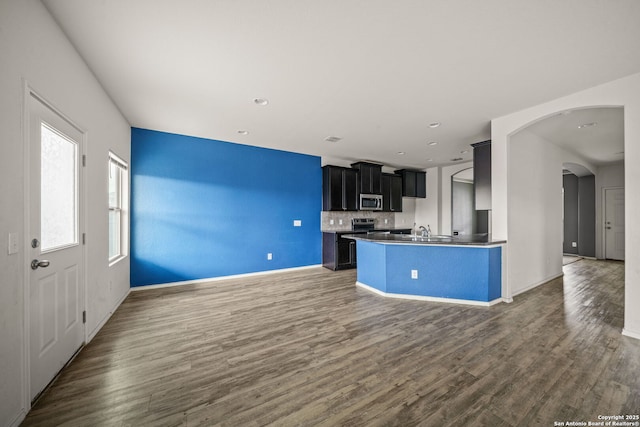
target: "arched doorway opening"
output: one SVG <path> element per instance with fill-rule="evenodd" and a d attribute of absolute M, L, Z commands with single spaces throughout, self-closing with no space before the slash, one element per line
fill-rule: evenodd
<path fill-rule="evenodd" d="M 575 226 L 578 235 L 582 227 L 582 243 L 577 236 L 567 242 L 570 247 L 585 251 L 585 256 L 602 257 L 602 253 L 598 250 L 604 240 L 604 225 L 602 213 L 602 194 L 607 182 L 606 175 L 617 168 L 619 177 L 624 180 L 624 142 L 623 107 L 592 107 L 559 111 L 532 121 L 510 134 L 508 141 L 508 253 L 507 279 L 512 297 L 562 275 L 565 230 L 563 222 L 564 199 L 563 194 L 563 170 L 569 171 L 583 182 L 583 193 L 576 194 L 576 208 L 578 216 L 582 215 L 582 221 L 576 220 Z M 580 204 L 584 205 L 580 213 Z"/>

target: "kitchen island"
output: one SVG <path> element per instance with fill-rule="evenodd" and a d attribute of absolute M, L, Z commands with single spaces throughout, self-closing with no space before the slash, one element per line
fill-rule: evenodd
<path fill-rule="evenodd" d="M 488 306 L 501 301 L 502 246 L 506 241 L 495 241 L 485 235 L 478 235 L 462 237 L 380 234 L 357 234 L 342 236 L 355 240 L 357 245 L 357 285 L 387 297 L 449 302 Z"/>

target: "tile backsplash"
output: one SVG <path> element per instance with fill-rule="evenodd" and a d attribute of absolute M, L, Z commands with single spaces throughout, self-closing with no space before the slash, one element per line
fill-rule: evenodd
<path fill-rule="evenodd" d="M 375 218 L 375 228 L 382 229 L 389 228 L 395 228 L 395 213 L 391 212 L 355 211 L 344 212 L 334 211 L 321 211 L 321 231 L 340 231 L 351 230 L 352 226 L 351 220 L 354 218 Z M 410 224 L 407 228 L 411 228 Z M 330 223 L 333 219 L 333 224 Z"/>

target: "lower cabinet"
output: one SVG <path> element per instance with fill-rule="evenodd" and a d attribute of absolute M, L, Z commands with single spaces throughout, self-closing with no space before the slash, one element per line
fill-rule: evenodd
<path fill-rule="evenodd" d="M 343 235 L 350 234 L 356 234 L 358 232 L 348 231 L 346 232 L 323 232 L 322 247 L 322 263 L 324 267 L 333 270 L 356 268 L 356 244 L 355 240 L 344 238 Z"/>

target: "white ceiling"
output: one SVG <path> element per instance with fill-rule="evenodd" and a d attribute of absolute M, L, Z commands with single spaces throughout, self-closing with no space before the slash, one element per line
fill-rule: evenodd
<path fill-rule="evenodd" d="M 624 108 L 618 108 L 592 108 L 566 111 L 540 121 L 528 126 L 527 130 L 569 151 L 580 155 L 595 166 L 618 162 L 624 160 Z"/>
<path fill-rule="evenodd" d="M 393 0 L 42 0 L 48 8 L 132 126 L 310 154 L 346 160 L 371 160 L 394 166 L 422 168 L 450 164 L 455 156 L 470 161 L 472 153 L 460 153 L 472 143 L 490 139 L 490 120 L 550 100 L 640 71 L 640 0 Z M 268 106 L 254 105 L 253 98 L 268 98 Z M 342 137 L 340 142 L 324 142 L 327 136 Z M 598 117 L 594 118 L 598 132 L 605 128 Z M 432 130 L 428 124 L 441 121 L 442 125 Z M 573 120 L 573 113 L 554 120 Z M 593 148 L 589 155 L 600 156 L 600 150 Z M 609 144 L 610 140 L 598 140 L 592 144 Z M 610 161 L 608 152 L 598 162 Z"/>

